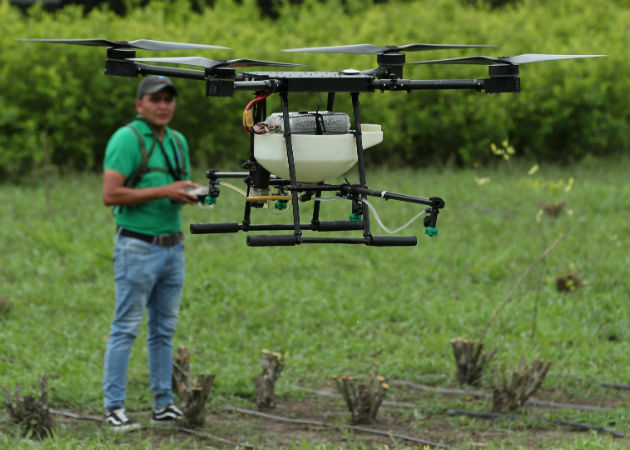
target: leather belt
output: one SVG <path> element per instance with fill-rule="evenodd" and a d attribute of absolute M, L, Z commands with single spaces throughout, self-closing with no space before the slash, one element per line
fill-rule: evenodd
<path fill-rule="evenodd" d="M 129 237 L 141 240 L 150 243 L 154 243 L 160 246 L 169 247 L 178 244 L 184 240 L 184 236 L 182 232 L 173 233 L 173 234 L 156 235 L 152 235 L 135 232 L 124 228 L 119 228 L 119 234 L 122 236 Z"/>

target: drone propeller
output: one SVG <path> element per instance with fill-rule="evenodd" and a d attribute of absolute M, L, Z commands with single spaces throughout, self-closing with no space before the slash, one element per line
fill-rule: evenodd
<path fill-rule="evenodd" d="M 495 47 L 497 46 L 479 45 L 458 45 L 436 44 L 420 44 L 416 43 L 399 46 L 392 45 L 384 46 L 377 46 L 370 44 L 360 44 L 336 46 L 284 49 L 283 52 L 312 52 L 335 53 L 358 54 L 367 54 L 394 53 L 404 51 L 434 50 L 443 49 L 468 48 L 480 48 Z"/>
<path fill-rule="evenodd" d="M 159 57 L 155 58 L 127 58 L 132 61 L 145 62 L 158 62 L 180 64 L 198 66 L 210 69 L 221 67 L 240 67 L 263 66 L 290 67 L 305 66 L 301 64 L 265 61 L 240 58 L 241 59 L 223 60 L 215 60 L 202 57 Z"/>
<path fill-rule="evenodd" d="M 227 50 L 230 48 L 221 46 L 187 43 L 181 43 L 140 39 L 132 41 L 112 41 L 104 39 L 16 39 L 20 41 L 68 44 L 91 46 L 105 46 L 117 48 L 133 48 L 147 50 L 173 50 L 196 49 L 220 49 Z"/>
<path fill-rule="evenodd" d="M 499 58 L 483 56 L 475 56 L 423 61 L 411 62 L 407 64 L 459 64 L 488 65 L 502 64 L 509 65 L 517 65 L 536 62 L 570 59 L 587 58 L 602 57 L 607 55 L 569 55 L 547 54 L 524 54 L 512 57 L 499 57 Z"/>

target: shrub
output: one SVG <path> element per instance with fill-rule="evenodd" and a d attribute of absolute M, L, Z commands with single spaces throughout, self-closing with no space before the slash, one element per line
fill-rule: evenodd
<path fill-rule="evenodd" d="M 407 94 L 387 92 L 361 95 L 362 121 L 382 123 L 386 138 L 383 149 L 367 153 L 368 161 L 418 165 L 433 161 L 484 162 L 489 144 L 509 138 L 519 153 L 538 159 L 569 160 L 624 151 L 630 147 L 628 70 L 624 45 L 630 26 L 630 10 L 613 0 L 596 3 L 562 0 L 551 3 L 538 0 L 523 0 L 495 9 L 456 0 L 372 3 L 368 0 L 305 1 L 300 5 L 280 4 L 278 20 L 259 17 L 255 0 L 237 2 L 218 0 L 214 7 L 195 13 L 187 1 L 155 2 L 130 10 L 124 18 L 107 9 L 95 9 L 86 15 L 79 6 L 68 6 L 52 14 L 35 5 L 25 14 L 5 1 L 0 4 L 0 18 L 4 30 L 0 42 L 0 174 L 6 177 L 26 172 L 44 160 L 42 136 L 46 134 L 52 162 L 60 168 L 100 169 L 105 145 L 112 132 L 135 114 L 132 104 L 138 79 L 104 76 L 105 48 L 24 43 L 13 38 L 75 38 L 100 37 L 115 40 L 151 39 L 229 45 L 233 51 L 177 52 L 177 55 L 200 55 L 215 58 L 249 57 L 309 64 L 314 70 L 367 69 L 376 66 L 374 55 L 280 54 L 282 48 L 367 42 L 378 44 L 418 42 L 500 44 L 502 49 L 481 54 L 560 53 L 609 54 L 606 58 L 525 65 L 520 68 L 523 93 L 490 95 L 458 91 L 424 91 Z M 203 167 L 246 158 L 249 139 L 240 126 L 241 109 L 251 98 L 251 93 L 237 92 L 233 98 L 204 98 L 204 85 L 196 80 L 177 80 L 179 110 L 173 125 L 187 135 L 195 164 Z M 404 75 L 410 78 L 485 78 L 488 70 L 481 66 L 407 66 Z M 407 53 L 407 61 L 479 54 L 474 50 Z M 316 109 L 320 96 L 301 94 L 290 98 L 292 109 Z M 339 94 L 335 110 L 351 112 L 349 96 Z M 281 109 L 276 95 L 268 100 L 269 113 Z M 150 55 L 165 56 L 175 52 L 157 52 Z"/>

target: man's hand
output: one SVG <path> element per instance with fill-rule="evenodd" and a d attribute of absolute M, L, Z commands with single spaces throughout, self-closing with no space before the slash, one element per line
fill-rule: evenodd
<path fill-rule="evenodd" d="M 195 203 L 197 199 L 197 196 L 186 191 L 186 189 L 195 188 L 200 186 L 187 180 L 183 180 L 181 181 L 177 181 L 168 185 L 162 187 L 164 192 L 164 196 L 168 198 L 172 201 L 176 203 L 181 203 L 188 204 Z"/>
<path fill-rule="evenodd" d="M 157 187 L 137 188 L 124 187 L 125 177 L 118 172 L 110 169 L 106 169 L 104 174 L 103 185 L 103 200 L 105 204 L 109 206 L 118 205 L 136 205 L 146 203 L 150 201 L 162 198 L 167 198 L 176 203 L 190 204 L 198 200 L 196 196 L 187 192 L 185 188 L 195 188 L 200 186 L 190 181 L 184 180 L 175 182 L 167 185 Z"/>

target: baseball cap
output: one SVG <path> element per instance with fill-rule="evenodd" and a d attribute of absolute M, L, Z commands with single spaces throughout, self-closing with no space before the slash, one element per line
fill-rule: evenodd
<path fill-rule="evenodd" d="M 171 80 L 164 76 L 160 76 L 150 75 L 143 79 L 141 83 L 139 84 L 137 94 L 137 98 L 142 98 L 146 94 L 153 94 L 158 92 L 165 88 L 169 88 L 176 97 L 177 95 L 177 91 L 174 86 Z"/>

